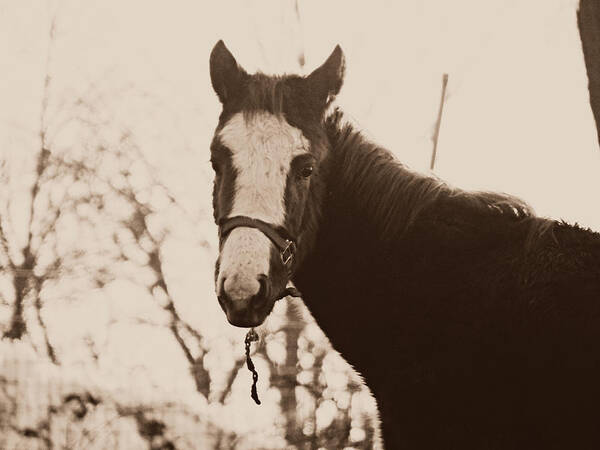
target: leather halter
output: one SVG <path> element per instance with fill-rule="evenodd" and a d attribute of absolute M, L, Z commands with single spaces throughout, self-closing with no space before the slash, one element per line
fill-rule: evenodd
<path fill-rule="evenodd" d="M 290 272 L 296 250 L 296 245 L 295 241 L 283 227 L 279 227 L 261 220 L 244 216 L 233 216 L 235 217 L 224 218 L 219 220 L 219 236 L 221 240 L 225 239 L 228 234 L 234 229 L 238 227 L 248 227 L 257 229 L 270 239 L 279 251 L 281 260 L 284 265 Z"/>

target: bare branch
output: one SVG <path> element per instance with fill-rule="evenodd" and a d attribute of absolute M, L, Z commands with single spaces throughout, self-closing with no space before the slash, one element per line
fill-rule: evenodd
<path fill-rule="evenodd" d="M 437 153 L 437 149 L 439 137 L 439 133 L 441 124 L 443 109 L 445 103 L 446 93 L 446 89 L 448 81 L 448 74 L 444 73 L 442 81 L 442 89 L 440 103 L 435 128 L 434 134 L 432 138 L 433 142 L 433 148 L 430 166 L 430 170 L 434 169 Z"/>
<path fill-rule="evenodd" d="M 14 271 L 15 267 L 11 257 L 7 238 L 3 222 L 2 214 L 0 214 L 0 248 L 6 257 L 8 268 L 12 271 Z"/>
<path fill-rule="evenodd" d="M 233 367 L 230 372 L 224 388 L 221 393 L 219 398 L 219 402 L 223 404 L 231 391 L 233 384 L 239 373 L 240 369 L 244 366 L 245 362 L 245 356 L 236 360 Z"/>
<path fill-rule="evenodd" d="M 43 279 L 35 276 L 35 297 L 34 304 L 36 312 L 36 317 L 44 338 L 44 344 L 46 352 L 51 362 L 55 364 L 59 364 L 58 358 L 57 358 L 55 350 L 50 341 L 46 324 L 42 316 L 42 304 L 40 295 L 43 283 Z"/>

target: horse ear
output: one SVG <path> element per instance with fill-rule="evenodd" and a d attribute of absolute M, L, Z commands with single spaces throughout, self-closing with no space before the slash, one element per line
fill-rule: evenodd
<path fill-rule="evenodd" d="M 239 91 L 247 74 L 237 63 L 234 57 L 224 44 L 223 40 L 219 40 L 215 45 L 210 55 L 210 73 L 212 85 L 222 104 L 234 97 Z"/>
<path fill-rule="evenodd" d="M 341 48 L 338 44 L 323 65 L 316 69 L 306 78 L 309 90 L 312 94 L 317 96 L 320 104 L 324 107 L 328 105 L 339 92 L 342 86 L 343 82 L 345 67 L 345 58 Z"/>

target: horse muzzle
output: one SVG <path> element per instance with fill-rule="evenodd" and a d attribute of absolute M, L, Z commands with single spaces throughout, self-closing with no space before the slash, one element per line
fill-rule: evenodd
<path fill-rule="evenodd" d="M 246 279 L 233 275 L 233 277 L 223 278 L 219 287 L 217 297 L 220 305 L 225 313 L 230 324 L 240 327 L 254 327 L 262 324 L 272 309 L 274 304 L 274 299 L 269 296 L 269 291 L 267 277 L 261 274 L 256 280 Z"/>

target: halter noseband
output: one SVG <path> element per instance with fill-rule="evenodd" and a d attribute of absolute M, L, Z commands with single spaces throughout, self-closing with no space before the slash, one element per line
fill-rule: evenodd
<path fill-rule="evenodd" d="M 290 272 L 296 250 L 296 245 L 295 241 L 284 228 L 276 226 L 258 219 L 252 218 L 245 216 L 235 216 L 233 217 L 220 219 L 218 224 L 219 226 L 219 236 L 222 241 L 232 230 L 238 227 L 248 227 L 257 229 L 270 239 L 279 251 L 281 260 L 284 265 Z"/>

